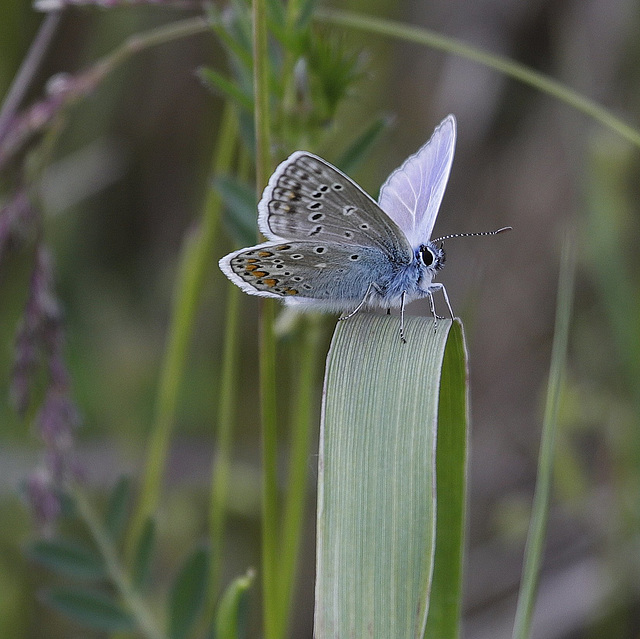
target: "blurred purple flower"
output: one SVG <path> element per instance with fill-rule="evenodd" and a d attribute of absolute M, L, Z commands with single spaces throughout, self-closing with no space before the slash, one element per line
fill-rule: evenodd
<path fill-rule="evenodd" d="M 59 73 L 51 77 L 46 86 L 46 98 L 33 104 L 24 111 L 17 115 L 9 122 L 0 139 L 0 170 L 2 170 L 8 161 L 25 146 L 30 139 L 38 133 L 53 125 L 55 118 L 59 116 L 63 109 L 80 98 L 85 96 L 92 92 L 108 71 L 108 67 L 101 63 L 98 63 L 86 71 L 73 75 L 65 73 Z"/>
<path fill-rule="evenodd" d="M 32 224 L 36 217 L 35 213 L 25 189 L 20 189 L 0 210 L 0 261 L 7 250 L 15 243 L 18 236 L 24 235 L 26 231 Z"/>
<path fill-rule="evenodd" d="M 44 398 L 37 415 L 36 426 L 45 446 L 44 462 L 28 479 L 26 488 L 28 497 L 38 524 L 44 527 L 51 526 L 60 512 L 59 495 L 67 479 L 79 477 L 81 473 L 73 458 L 74 433 L 80 422 L 79 413 L 69 393 L 69 376 L 63 357 L 64 338 L 60 308 L 54 293 L 52 262 L 48 250 L 40 243 L 36 248 L 35 262 L 30 282 L 29 295 L 16 340 L 16 350 L 11 393 L 16 408 L 20 414 L 25 415 L 31 403 L 34 378 L 43 368 L 47 372 L 47 383 Z"/>
<path fill-rule="evenodd" d="M 16 410 L 23 416 L 29 405 L 33 378 L 43 357 L 49 359 L 53 355 L 58 355 L 62 347 L 62 338 L 59 308 L 52 291 L 52 273 L 50 256 L 46 248 L 40 244 L 36 251 L 35 262 L 30 282 L 29 295 L 19 330 L 17 335 L 11 394 Z"/>

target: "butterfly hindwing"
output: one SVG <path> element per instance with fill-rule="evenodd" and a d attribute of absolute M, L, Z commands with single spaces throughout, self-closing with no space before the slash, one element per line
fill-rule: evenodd
<path fill-rule="evenodd" d="M 343 307 L 347 304 L 360 302 L 367 293 L 369 287 L 374 281 L 382 290 L 394 277 L 394 267 L 378 248 L 317 241 L 268 242 L 232 253 L 221 260 L 220 265 L 224 273 L 247 293 L 268 297 L 280 298 L 292 302 L 296 300 L 316 300 L 326 306 Z"/>
<path fill-rule="evenodd" d="M 379 206 L 374 200 L 349 178 L 327 162 L 309 153 L 298 151 L 280 164 L 272 176 L 259 204 L 259 224 L 261 232 L 271 240 L 323 241 L 379 248 L 397 262 L 409 263 L 413 257 L 411 247 L 399 227 Z"/>

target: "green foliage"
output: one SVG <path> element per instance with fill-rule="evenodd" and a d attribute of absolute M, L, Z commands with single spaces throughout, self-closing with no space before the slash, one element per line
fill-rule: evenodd
<path fill-rule="evenodd" d="M 209 558 L 209 550 L 201 548 L 196 550 L 188 557 L 175 580 L 171 590 L 169 604 L 169 623 L 168 636 L 172 639 L 183 639 L 187 637 L 197 621 L 197 617 L 203 605 L 206 595 Z"/>
<path fill-rule="evenodd" d="M 81 590 L 63 587 L 51 588 L 44 599 L 51 607 L 82 625 L 89 628 L 105 632 L 121 632 L 134 630 L 135 624 L 133 617 L 121 606 L 110 597 L 101 592 L 93 592 L 85 589 Z"/>
<path fill-rule="evenodd" d="M 32 543 L 27 549 L 27 554 L 31 559 L 52 570 L 62 575 L 84 580 L 94 580 L 103 579 L 106 575 L 104 564 L 100 557 L 93 551 L 67 539 L 61 538 L 56 538 L 51 540 L 38 540 Z"/>
<path fill-rule="evenodd" d="M 118 481 L 112 491 L 107 508 L 105 524 L 106 528 L 114 542 L 118 540 L 123 531 L 127 515 L 127 510 L 131 497 L 131 482 L 129 478 L 123 476 Z"/>
<path fill-rule="evenodd" d="M 216 617 L 214 635 L 215 639 L 244 639 L 247 635 L 247 624 L 248 599 L 251 587 L 255 578 L 255 572 L 249 571 L 246 575 L 236 578 L 227 588 L 221 599 Z"/>
<path fill-rule="evenodd" d="M 156 530 L 155 521 L 149 518 L 142 531 L 134 557 L 133 561 L 132 576 L 132 584 L 135 589 L 141 590 L 148 584 L 156 537 Z"/>

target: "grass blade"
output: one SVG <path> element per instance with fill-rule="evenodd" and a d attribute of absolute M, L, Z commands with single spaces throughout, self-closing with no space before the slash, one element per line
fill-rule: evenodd
<path fill-rule="evenodd" d="M 318 525 L 315 630 L 317 639 L 332 637 L 424 637 L 436 539 L 436 495 L 435 490 L 436 430 L 443 361 L 452 323 L 442 320 L 434 333 L 432 319 L 409 317 L 406 323 L 407 345 L 399 340 L 399 318 L 362 314 L 338 325 L 328 357 L 319 454 Z M 449 412 L 466 416 L 466 405 Z M 461 341 L 461 331 L 458 326 L 452 333 Z M 457 397 L 467 398 L 465 389 Z M 464 347 L 456 349 L 464 356 Z"/>
<path fill-rule="evenodd" d="M 530 635 L 531 625 L 543 552 L 553 469 L 555 437 L 557 427 L 559 402 L 566 364 L 569 328 L 571 313 L 575 267 L 575 246 L 571 238 L 566 238 L 563 248 L 556 313 L 556 319 L 549 377 L 538 465 L 538 472 L 531 519 L 525 553 L 522 581 L 518 599 L 513 635 L 513 639 L 527 639 Z"/>

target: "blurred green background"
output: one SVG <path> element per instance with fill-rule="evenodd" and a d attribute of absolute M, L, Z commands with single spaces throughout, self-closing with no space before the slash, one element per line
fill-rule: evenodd
<path fill-rule="evenodd" d="M 481 231 L 511 225 L 515 231 L 498 237 L 450 241 L 447 245 L 447 266 L 440 278 L 465 326 L 470 352 L 472 424 L 465 619 L 466 638 L 497 639 L 510 636 L 533 486 L 552 336 L 560 244 L 566 227 L 576 230 L 580 251 L 567 383 L 562 404 L 554 499 L 533 636 L 546 639 L 640 637 L 640 273 L 637 248 L 640 236 L 640 150 L 567 106 L 478 65 L 424 47 L 347 32 L 348 45 L 366 52 L 365 76 L 337 119 L 345 137 L 353 138 L 373 112 L 393 115 L 394 124 L 353 176 L 374 197 L 385 176 L 427 140 L 436 124 L 451 111 L 459 120 L 456 160 L 434 234 Z M 196 79 L 195 70 L 204 64 L 224 71 L 225 57 L 213 36 L 200 36 L 160 46 L 134 58 L 71 111 L 45 185 L 46 232 L 55 260 L 57 290 L 64 309 L 73 391 L 84 421 L 78 436 L 78 456 L 87 469 L 87 483 L 101 496 L 123 472 L 137 476 L 144 460 L 180 247 L 192 224 L 199 219 L 222 103 Z M 393 2 L 345 2 L 352 9 L 433 29 L 537 68 L 601 103 L 633 126 L 640 126 L 640 4 L 626 0 L 494 2 L 478 1 Z M 40 605 L 37 593 L 51 577 L 27 561 L 19 551 L 36 533 L 19 495 L 20 483 L 38 461 L 43 449 L 30 424 L 18 418 L 7 401 L 15 333 L 25 300 L 31 254 L 28 245 L 5 256 L 0 266 L 0 576 L 0 637 L 79 637 L 79 629 Z M 156 565 L 154 579 L 165 584 L 196 540 L 204 534 L 209 475 L 212 461 L 225 299 L 231 286 L 215 264 L 233 245 L 221 228 L 192 342 L 159 517 L 163 565 Z M 258 427 L 256 299 L 244 295 L 240 393 L 225 581 L 259 563 L 260 432 Z M 132 34 L 192 14 L 152 7 L 71 9 L 66 13 L 27 101 L 41 98 L 46 80 L 54 73 L 80 71 Z M 0 90 L 5 94 L 42 19 L 26 2 L 3 0 L 0 28 Z M 314 542 L 314 499 L 311 493 L 292 637 L 312 637 Z M 282 396 L 295 373 L 282 360 Z M 314 487 L 315 456 L 309 456 L 310 487 Z M 335 318 L 324 319 L 326 346 Z M 428 313 L 427 305 L 412 304 L 409 313 Z M 296 346 L 284 339 L 283 352 Z"/>

